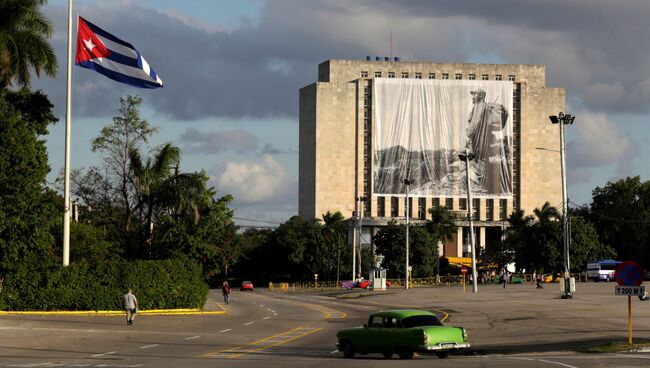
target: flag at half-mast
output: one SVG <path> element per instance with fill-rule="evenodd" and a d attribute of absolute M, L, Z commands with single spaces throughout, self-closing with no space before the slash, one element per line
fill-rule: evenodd
<path fill-rule="evenodd" d="M 137 51 L 133 45 L 114 36 L 79 16 L 78 21 L 78 33 L 75 63 L 82 67 L 92 69 L 116 81 L 142 88 L 154 88 L 163 87 L 163 83 L 141 54 Z"/>

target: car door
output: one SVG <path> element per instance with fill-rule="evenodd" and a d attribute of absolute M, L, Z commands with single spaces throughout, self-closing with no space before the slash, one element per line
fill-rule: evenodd
<path fill-rule="evenodd" d="M 400 327 L 399 320 L 394 316 L 384 316 L 382 319 L 382 328 L 380 334 L 380 339 L 379 344 L 381 352 L 395 352 L 398 342 L 400 333 L 399 329 Z"/>
<path fill-rule="evenodd" d="M 370 316 L 368 322 L 364 328 L 362 333 L 359 337 L 358 341 L 353 341 L 353 346 L 354 344 L 356 350 L 360 352 L 379 352 L 380 335 L 382 328 L 382 316 L 375 316 Z"/>

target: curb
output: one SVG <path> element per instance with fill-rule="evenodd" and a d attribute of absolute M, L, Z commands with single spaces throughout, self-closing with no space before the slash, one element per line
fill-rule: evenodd
<path fill-rule="evenodd" d="M 100 310 L 96 311 L 0 311 L 0 316 L 9 315 L 54 315 L 77 316 L 120 316 L 124 315 L 125 311 L 119 311 Z M 228 313 L 224 310 L 218 311 L 212 311 L 196 309 L 162 309 L 158 310 L 138 310 L 137 314 L 152 315 L 219 315 Z"/>

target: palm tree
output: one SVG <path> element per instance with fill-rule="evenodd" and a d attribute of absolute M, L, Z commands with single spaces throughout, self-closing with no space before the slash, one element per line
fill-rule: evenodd
<path fill-rule="evenodd" d="M 130 150 L 130 168 L 132 172 L 131 179 L 135 192 L 136 202 L 133 212 L 137 214 L 139 219 L 144 227 L 144 239 L 146 244 L 151 244 L 153 236 L 153 227 L 159 217 L 166 214 L 177 216 L 192 216 L 196 223 L 199 219 L 199 210 L 210 203 L 213 194 L 212 190 L 207 189 L 205 185 L 207 178 L 204 173 L 179 173 L 180 149 L 169 144 L 164 144 L 153 158 L 148 158 L 144 163 L 138 150 Z"/>
<path fill-rule="evenodd" d="M 340 211 L 333 213 L 329 211 L 322 215 L 324 224 L 323 231 L 324 238 L 331 244 L 335 244 L 337 252 L 336 281 L 336 285 L 339 285 L 340 263 L 340 255 L 343 239 L 344 224 L 343 221 L 344 218 Z"/>
<path fill-rule="evenodd" d="M 556 208 L 551 206 L 549 202 L 545 202 L 541 208 L 536 208 L 533 212 L 540 222 L 543 223 L 554 220 L 557 220 L 561 218 L 560 214 Z"/>
<path fill-rule="evenodd" d="M 30 85 L 30 66 L 39 77 L 42 71 L 53 78 L 57 70 L 56 56 L 47 39 L 51 37 L 53 29 L 51 22 L 40 11 L 40 6 L 45 4 L 48 0 L 0 0 L 0 51 L 0 89 L 12 86 L 14 82 L 19 86 L 26 87 Z"/>
<path fill-rule="evenodd" d="M 426 229 L 433 236 L 436 243 L 443 242 L 453 239 L 453 235 L 457 232 L 457 226 L 453 216 L 449 210 L 445 207 L 440 206 L 436 206 L 429 209 L 428 211 L 431 216 L 431 220 L 426 223 Z M 439 251 L 436 252 L 437 264 L 437 270 L 436 274 L 439 278 L 439 265 L 440 267 Z"/>

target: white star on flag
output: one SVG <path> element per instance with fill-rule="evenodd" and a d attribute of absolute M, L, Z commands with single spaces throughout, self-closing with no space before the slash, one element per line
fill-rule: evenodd
<path fill-rule="evenodd" d="M 97 46 L 93 44 L 91 38 L 87 39 L 89 40 L 83 40 L 84 43 L 86 48 L 90 51 L 92 52 L 92 49 Z"/>

